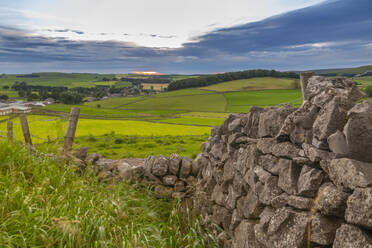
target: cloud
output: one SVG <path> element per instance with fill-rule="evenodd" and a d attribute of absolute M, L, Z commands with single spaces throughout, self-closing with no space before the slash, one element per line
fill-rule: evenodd
<path fill-rule="evenodd" d="M 69 33 L 67 32 L 75 33 L 79 35 L 83 35 L 85 33 L 82 31 L 77 30 L 65 29 L 54 29 L 56 30 L 49 29 L 45 29 L 47 30 L 43 30 L 45 31 L 53 33 L 53 32 L 56 33 Z"/>
<path fill-rule="evenodd" d="M 60 71 L 89 71 L 102 72 L 151 71 L 155 70 L 167 73 L 199 73 L 229 71 L 253 68 L 261 68 L 291 70 L 352 66 L 372 63 L 372 29 L 372 5 L 369 0 L 334 0 L 306 8 L 271 17 L 261 21 L 215 30 L 202 36 L 196 37 L 191 41 L 186 43 L 180 48 L 152 48 L 139 46 L 132 42 L 96 41 L 75 41 L 64 38 L 49 38 L 36 35 L 28 31 L 0 26 L 0 66 L 7 72 L 25 72 L 49 70 Z M 176 35 L 163 35 L 154 33 L 140 35 L 163 39 L 171 39 Z M 83 32 L 69 29 L 53 29 L 52 32 Z M 129 33 L 125 33 L 121 36 L 134 36 Z"/>

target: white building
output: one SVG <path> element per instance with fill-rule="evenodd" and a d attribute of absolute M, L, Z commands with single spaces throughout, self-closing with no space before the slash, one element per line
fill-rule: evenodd
<path fill-rule="evenodd" d="M 12 103 L 8 104 L 0 103 L 0 116 L 8 115 L 14 113 L 16 114 L 25 113 L 31 112 L 31 108 L 19 103 Z"/>

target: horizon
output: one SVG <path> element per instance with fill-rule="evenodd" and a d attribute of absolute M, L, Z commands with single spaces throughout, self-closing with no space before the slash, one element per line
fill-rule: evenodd
<path fill-rule="evenodd" d="M 233 2 L 221 1 L 217 3 L 208 0 L 196 6 L 191 2 L 181 1 L 176 4 L 168 0 L 157 3 L 146 3 L 142 0 L 135 3 L 111 0 L 103 4 L 98 1 L 70 0 L 59 3 L 55 1 L 38 0 L 34 1 L 22 0 L 17 3 L 7 0 L 0 4 L 0 15 L 4 21 L 0 28 L 0 63 L 1 73 L 18 74 L 38 72 L 91 73 L 127 73 L 153 71 L 163 74 L 207 74 L 254 69 L 273 69 L 281 71 L 298 71 L 355 67 L 372 64 L 372 34 L 369 30 L 372 25 L 372 4 L 367 0 L 287 0 L 275 1 L 271 0 L 247 2 L 239 0 Z"/>

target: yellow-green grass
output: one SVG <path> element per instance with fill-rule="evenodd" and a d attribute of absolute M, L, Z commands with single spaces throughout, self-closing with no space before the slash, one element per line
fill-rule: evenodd
<path fill-rule="evenodd" d="M 189 113 L 184 113 L 181 115 L 186 117 L 188 116 L 193 117 L 210 118 L 216 119 L 220 118 L 223 119 L 227 118 L 229 114 L 228 113 L 214 112 L 187 112 Z"/>
<path fill-rule="evenodd" d="M 159 122 L 169 123 L 184 124 L 193 125 L 212 126 L 218 126 L 222 124 L 224 120 L 225 119 L 219 118 L 193 117 L 185 116 L 181 116 L 177 118 L 164 119 Z"/>
<path fill-rule="evenodd" d="M 119 135 L 157 136 L 163 136 L 204 135 L 210 133 L 211 128 L 209 127 L 180 125 L 139 121 L 117 120 L 103 120 L 85 119 L 79 118 L 76 134 L 77 137 L 88 136 L 92 135 L 97 136 L 108 134 L 113 132 Z M 40 143 L 44 143 L 47 138 L 53 140 L 57 138 L 62 139 L 68 124 L 68 119 L 62 119 L 58 117 L 44 116 L 28 115 L 29 126 L 31 134 L 34 135 L 33 140 L 35 144 Z M 14 132 L 16 140 L 22 141 L 23 137 L 19 119 L 17 118 L 13 120 L 14 124 Z M 3 123 L 0 123 L 0 133 L 4 135 L 6 134 L 7 122 Z"/>
<path fill-rule="evenodd" d="M 365 77 L 353 78 L 353 80 L 359 83 L 361 83 L 361 87 L 364 88 L 370 85 L 372 85 L 372 76 L 368 76 L 370 77 Z"/>
<path fill-rule="evenodd" d="M 96 107 L 100 104 L 101 108 L 119 108 L 117 107 L 123 106 L 129 103 L 139 101 L 145 99 L 144 97 L 120 97 L 118 98 L 111 98 L 104 100 L 97 101 L 84 103 L 85 106 Z"/>
<path fill-rule="evenodd" d="M 194 89 L 186 89 L 173 91 L 165 92 L 161 93 L 156 95 L 156 97 L 161 97 L 178 96 L 197 95 L 210 94 L 215 94 L 215 92 L 204 90 L 198 89 L 192 88 Z"/>
<path fill-rule="evenodd" d="M 226 100 L 222 94 L 209 94 L 204 96 L 196 95 L 186 96 L 168 97 L 164 97 L 146 98 L 145 100 L 129 104 L 122 108 L 124 109 L 150 110 L 168 110 L 191 111 L 189 112 L 197 111 L 224 112 L 226 104 Z"/>
<path fill-rule="evenodd" d="M 168 86 L 168 84 L 156 84 L 146 83 L 142 83 L 142 85 L 143 89 L 150 90 L 150 89 L 154 90 L 159 91 L 165 90 Z"/>
<path fill-rule="evenodd" d="M 290 89 L 292 84 L 295 79 L 280 78 L 264 77 L 259 78 L 254 78 L 238 80 L 230 81 L 213 85 L 206 87 L 200 88 L 202 89 L 215 91 L 219 92 L 238 91 L 255 90 L 278 89 Z"/>
<path fill-rule="evenodd" d="M 83 171 L 72 165 L 65 165 L 61 161 L 46 157 L 33 155 L 27 148 L 5 142 L 0 140 L 0 247 L 77 247 L 81 248 L 96 247 L 151 247 L 155 248 L 172 247 L 218 247 L 200 227 L 197 220 L 188 215 L 181 216 L 177 202 L 173 200 L 163 200 L 157 199 L 149 188 L 140 186 L 134 187 L 123 182 L 102 181 L 98 178 L 90 167 Z"/>
<path fill-rule="evenodd" d="M 4 94 L 8 96 L 10 98 L 15 98 L 19 97 L 18 93 L 16 91 L 12 90 L 8 90 L 0 89 L 0 95 L 4 95 Z"/>
<path fill-rule="evenodd" d="M 297 90 L 266 90 L 262 91 L 249 91 L 243 92 L 225 93 L 225 95 L 228 100 L 229 105 L 228 106 L 228 112 L 249 112 L 251 106 L 254 105 L 263 107 L 267 107 L 280 104 L 289 103 L 295 105 L 300 105 L 302 102 L 301 95 L 301 91 Z"/>

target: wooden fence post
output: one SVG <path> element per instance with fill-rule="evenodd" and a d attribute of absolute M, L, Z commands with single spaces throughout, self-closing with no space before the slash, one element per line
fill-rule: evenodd
<path fill-rule="evenodd" d="M 14 140 L 13 127 L 13 123 L 12 121 L 8 121 L 7 126 L 7 131 L 8 129 L 7 136 L 9 141 L 13 141 Z"/>
<path fill-rule="evenodd" d="M 70 151 L 72 147 L 75 134 L 77 126 L 79 116 L 80 112 L 80 108 L 76 107 L 73 107 L 71 110 L 70 114 L 68 127 L 64 138 L 64 143 L 63 150 L 64 152 L 68 152 Z"/>
<path fill-rule="evenodd" d="M 23 132 L 24 137 L 26 144 L 31 145 L 32 147 L 32 142 L 30 133 L 28 123 L 27 118 L 25 114 L 21 114 L 20 116 L 20 120 Z"/>

